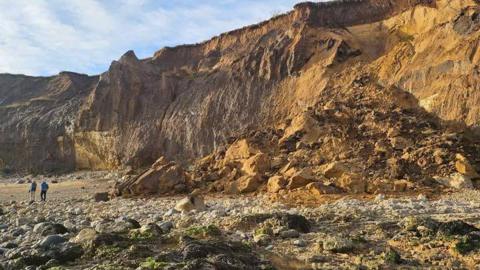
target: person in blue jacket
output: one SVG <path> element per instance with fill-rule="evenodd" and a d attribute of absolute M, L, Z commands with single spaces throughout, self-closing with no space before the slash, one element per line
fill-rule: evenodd
<path fill-rule="evenodd" d="M 45 181 L 44 180 L 41 184 L 41 192 L 40 197 L 41 195 L 41 201 L 46 201 L 47 192 L 49 188 L 49 186 L 47 182 Z"/>
<path fill-rule="evenodd" d="M 35 196 L 37 185 L 38 184 L 34 181 L 32 181 L 29 189 L 30 197 L 30 201 L 33 202 L 35 201 Z"/>

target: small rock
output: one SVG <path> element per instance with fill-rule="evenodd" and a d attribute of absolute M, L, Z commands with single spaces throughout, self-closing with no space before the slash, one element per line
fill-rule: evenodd
<path fill-rule="evenodd" d="M 200 196 L 193 196 L 191 195 L 181 200 L 176 204 L 175 209 L 176 210 L 183 213 L 192 211 L 193 210 L 200 211 L 204 211 L 206 208 L 203 198 Z"/>
<path fill-rule="evenodd" d="M 298 231 L 291 229 L 293 230 L 289 230 L 280 232 L 280 237 L 285 238 L 297 238 L 301 235 L 300 234 Z"/>
<path fill-rule="evenodd" d="M 109 200 L 109 194 L 106 192 L 98 192 L 100 193 L 95 193 L 93 197 L 94 201 L 97 202 L 105 202 Z"/>

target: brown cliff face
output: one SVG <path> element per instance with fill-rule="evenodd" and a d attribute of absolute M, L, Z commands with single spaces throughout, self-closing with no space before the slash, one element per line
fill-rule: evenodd
<path fill-rule="evenodd" d="M 55 164 L 62 168 L 93 169 L 114 169 L 129 165 L 136 167 L 150 165 L 160 156 L 185 163 L 221 148 L 229 139 L 247 131 L 268 127 L 284 130 L 289 120 L 335 94 L 334 89 L 348 96 L 350 83 L 345 77 L 368 77 L 383 88 L 391 87 L 412 93 L 423 107 L 441 118 L 472 126 L 480 124 L 480 101 L 476 91 L 478 62 L 477 51 L 477 3 L 466 0 L 424 0 L 408 1 L 366 0 L 362 1 L 341 1 L 330 3 L 304 3 L 297 5 L 293 11 L 262 23 L 223 34 L 203 43 L 162 49 L 151 58 L 139 60 L 132 51 L 127 53 L 118 61 L 114 61 L 109 70 L 98 77 L 81 77 L 81 82 L 62 88 L 72 102 L 61 116 L 51 113 L 52 109 L 64 110 L 63 98 L 58 98 L 56 105 L 31 102 L 14 110 L 8 103 L 0 103 L 0 110 L 9 111 L 8 124 L 0 123 L 2 146 L 15 142 L 19 150 L 13 154 L 6 146 L 1 148 L 0 157 L 6 165 L 20 169 L 33 162 L 38 167 L 49 167 L 27 153 L 30 146 L 20 147 L 23 141 L 3 138 L 33 138 L 36 129 L 32 126 L 23 127 L 24 119 L 33 119 L 50 112 L 44 122 L 37 122 L 44 135 L 36 140 L 58 142 L 60 136 L 69 142 L 69 151 L 54 150 Z M 43 95 L 57 87 L 52 87 L 62 76 L 50 78 L 30 78 L 16 77 L 0 78 L 0 97 L 4 98 L 5 89 L 16 89 L 11 102 L 17 103 Z M 49 157 L 50 145 L 35 151 Z M 62 123 L 55 127 L 50 124 L 54 120 Z M 65 130 L 65 122 L 75 122 Z"/>

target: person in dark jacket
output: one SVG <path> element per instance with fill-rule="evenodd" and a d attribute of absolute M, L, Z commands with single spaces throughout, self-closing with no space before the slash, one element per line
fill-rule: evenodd
<path fill-rule="evenodd" d="M 34 181 L 32 181 L 29 189 L 30 197 L 30 201 L 33 202 L 35 201 L 35 196 L 37 185 L 38 184 Z"/>
<path fill-rule="evenodd" d="M 41 201 L 46 201 L 47 192 L 49 188 L 49 186 L 47 182 L 45 181 L 44 180 L 41 184 Z"/>

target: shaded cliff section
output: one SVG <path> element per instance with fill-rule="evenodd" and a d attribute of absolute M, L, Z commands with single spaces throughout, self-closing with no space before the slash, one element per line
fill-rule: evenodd
<path fill-rule="evenodd" d="M 72 73 L 65 72 L 56 76 L 48 77 L 33 77 L 5 74 L 0 75 L 0 168 L 4 173 L 12 170 L 34 172 L 61 172 L 75 169 L 74 147 L 72 137 L 75 119 L 81 104 L 93 88 L 98 78 Z"/>
<path fill-rule="evenodd" d="M 36 78 L 6 75 L 0 78 L 0 97 L 14 89 L 15 94 L 8 103 L 0 103 L 2 121 L 0 125 L 1 139 L 0 157 L 4 167 L 19 169 L 65 170 L 74 169 L 116 169 L 128 166 L 139 167 L 150 165 L 160 156 L 187 164 L 193 159 L 207 155 L 239 134 L 265 126 L 282 129 L 281 124 L 315 104 L 339 78 L 336 74 L 353 66 L 386 74 L 391 71 L 379 72 L 376 62 L 396 57 L 387 53 L 397 51 L 399 46 L 407 46 L 398 35 L 400 26 L 408 24 L 408 20 L 396 19 L 421 12 L 441 12 L 446 5 L 446 0 L 396 0 L 364 0 L 360 1 L 340 1 L 329 3 L 303 3 L 296 6 L 293 11 L 267 21 L 223 34 L 203 43 L 162 49 L 148 59 L 138 59 L 132 51 L 111 64 L 109 70 L 99 76 L 90 77 L 68 73 L 48 78 Z M 387 80 L 380 75 L 381 82 L 393 85 L 399 84 L 399 80 Z M 454 0 L 461 6 L 471 5 L 471 1 Z M 50 96 L 54 97 L 47 101 L 36 101 L 39 97 Z"/>

